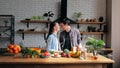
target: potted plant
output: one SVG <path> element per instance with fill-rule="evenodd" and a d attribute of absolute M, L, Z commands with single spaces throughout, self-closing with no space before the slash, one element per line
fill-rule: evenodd
<path fill-rule="evenodd" d="M 76 22 L 77 20 L 78 22 L 83 14 L 80 12 L 76 12 L 75 11 L 74 16 L 76 18 Z"/>
<path fill-rule="evenodd" d="M 98 49 L 99 51 L 102 47 L 103 49 L 104 44 L 105 45 L 104 41 L 100 39 L 101 40 L 98 40 L 92 37 L 89 37 L 89 39 L 86 43 L 87 47 L 88 45 L 91 51 L 92 49 L 93 53 L 93 56 L 97 56 Z"/>

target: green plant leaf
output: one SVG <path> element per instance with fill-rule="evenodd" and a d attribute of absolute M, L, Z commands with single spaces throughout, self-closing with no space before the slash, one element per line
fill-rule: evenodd
<path fill-rule="evenodd" d="M 75 12 L 74 15 L 76 18 L 80 18 L 82 15 L 82 13 L 80 12 L 76 13 L 78 12 Z"/>
<path fill-rule="evenodd" d="M 37 19 L 41 19 L 41 16 L 38 16 Z"/>
<path fill-rule="evenodd" d="M 89 36 L 89 41 L 85 44 L 88 45 L 95 45 L 96 40 L 94 38 L 90 37 Z"/>
<path fill-rule="evenodd" d="M 87 44 L 85 45 L 93 45 L 93 43 L 89 41 L 85 43 Z"/>
<path fill-rule="evenodd" d="M 38 55 L 38 52 L 35 50 L 33 50 L 32 53 L 32 55 Z"/>
<path fill-rule="evenodd" d="M 102 40 L 98 40 L 97 43 L 99 45 L 105 45 L 104 41 Z"/>
<path fill-rule="evenodd" d="M 89 36 L 89 41 L 86 42 L 86 45 L 90 46 L 90 49 L 98 50 L 98 49 L 102 48 L 105 44 L 103 40 L 98 40 L 94 38 L 90 37 Z"/>

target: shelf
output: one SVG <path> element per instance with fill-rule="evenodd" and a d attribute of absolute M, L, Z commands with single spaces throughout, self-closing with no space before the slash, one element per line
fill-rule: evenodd
<path fill-rule="evenodd" d="M 103 22 L 81 22 L 78 24 L 106 24 Z"/>
<path fill-rule="evenodd" d="M 11 28 L 10 26 L 0 26 L 0 32 L 4 32 L 5 30 L 5 32 L 12 29 Z"/>
<path fill-rule="evenodd" d="M 0 19 L 6 19 L 7 18 L 8 19 L 12 19 L 10 18 L 14 16 L 12 15 L 0 15 Z"/>
<path fill-rule="evenodd" d="M 17 33 L 23 34 L 21 33 L 30 34 L 35 34 L 42 33 L 40 34 L 44 33 L 48 33 L 48 31 L 17 31 Z"/>
<path fill-rule="evenodd" d="M 42 20 L 44 21 L 38 20 L 21 20 L 22 23 L 50 23 L 52 21 Z M 73 24 L 106 24 L 103 22 L 81 22 L 79 23 L 70 23 Z"/>
<path fill-rule="evenodd" d="M 104 32 L 79 32 L 82 34 L 87 34 L 98 35 L 104 34 Z"/>
<path fill-rule="evenodd" d="M 31 31 L 27 30 L 29 31 L 18 31 L 16 32 L 21 34 L 24 33 L 30 34 L 31 33 L 48 33 L 48 31 Z M 104 32 L 79 32 L 82 34 L 93 34 L 97 35 L 104 34 Z"/>
<path fill-rule="evenodd" d="M 11 38 L 9 37 L 4 37 L 0 36 L 0 39 L 5 38 Z"/>
<path fill-rule="evenodd" d="M 101 49 L 101 51 L 113 51 L 113 49 L 111 48 L 105 48 Z"/>
<path fill-rule="evenodd" d="M 21 20 L 22 23 L 50 23 L 52 21 L 46 21 L 34 20 Z"/>
<path fill-rule="evenodd" d="M 11 26 L 0 26 L 2 28 L 9 28 Z"/>

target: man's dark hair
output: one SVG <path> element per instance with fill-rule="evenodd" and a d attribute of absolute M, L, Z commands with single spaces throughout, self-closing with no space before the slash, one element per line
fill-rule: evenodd
<path fill-rule="evenodd" d="M 70 25 L 70 21 L 65 19 L 63 20 L 59 23 L 63 23 L 64 25 L 68 24 L 66 25 Z"/>

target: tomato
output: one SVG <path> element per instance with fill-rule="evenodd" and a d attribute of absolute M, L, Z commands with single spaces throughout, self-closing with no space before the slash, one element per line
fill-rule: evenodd
<path fill-rule="evenodd" d="M 50 56 L 50 53 L 49 52 L 45 52 L 44 55 L 45 56 Z"/>

